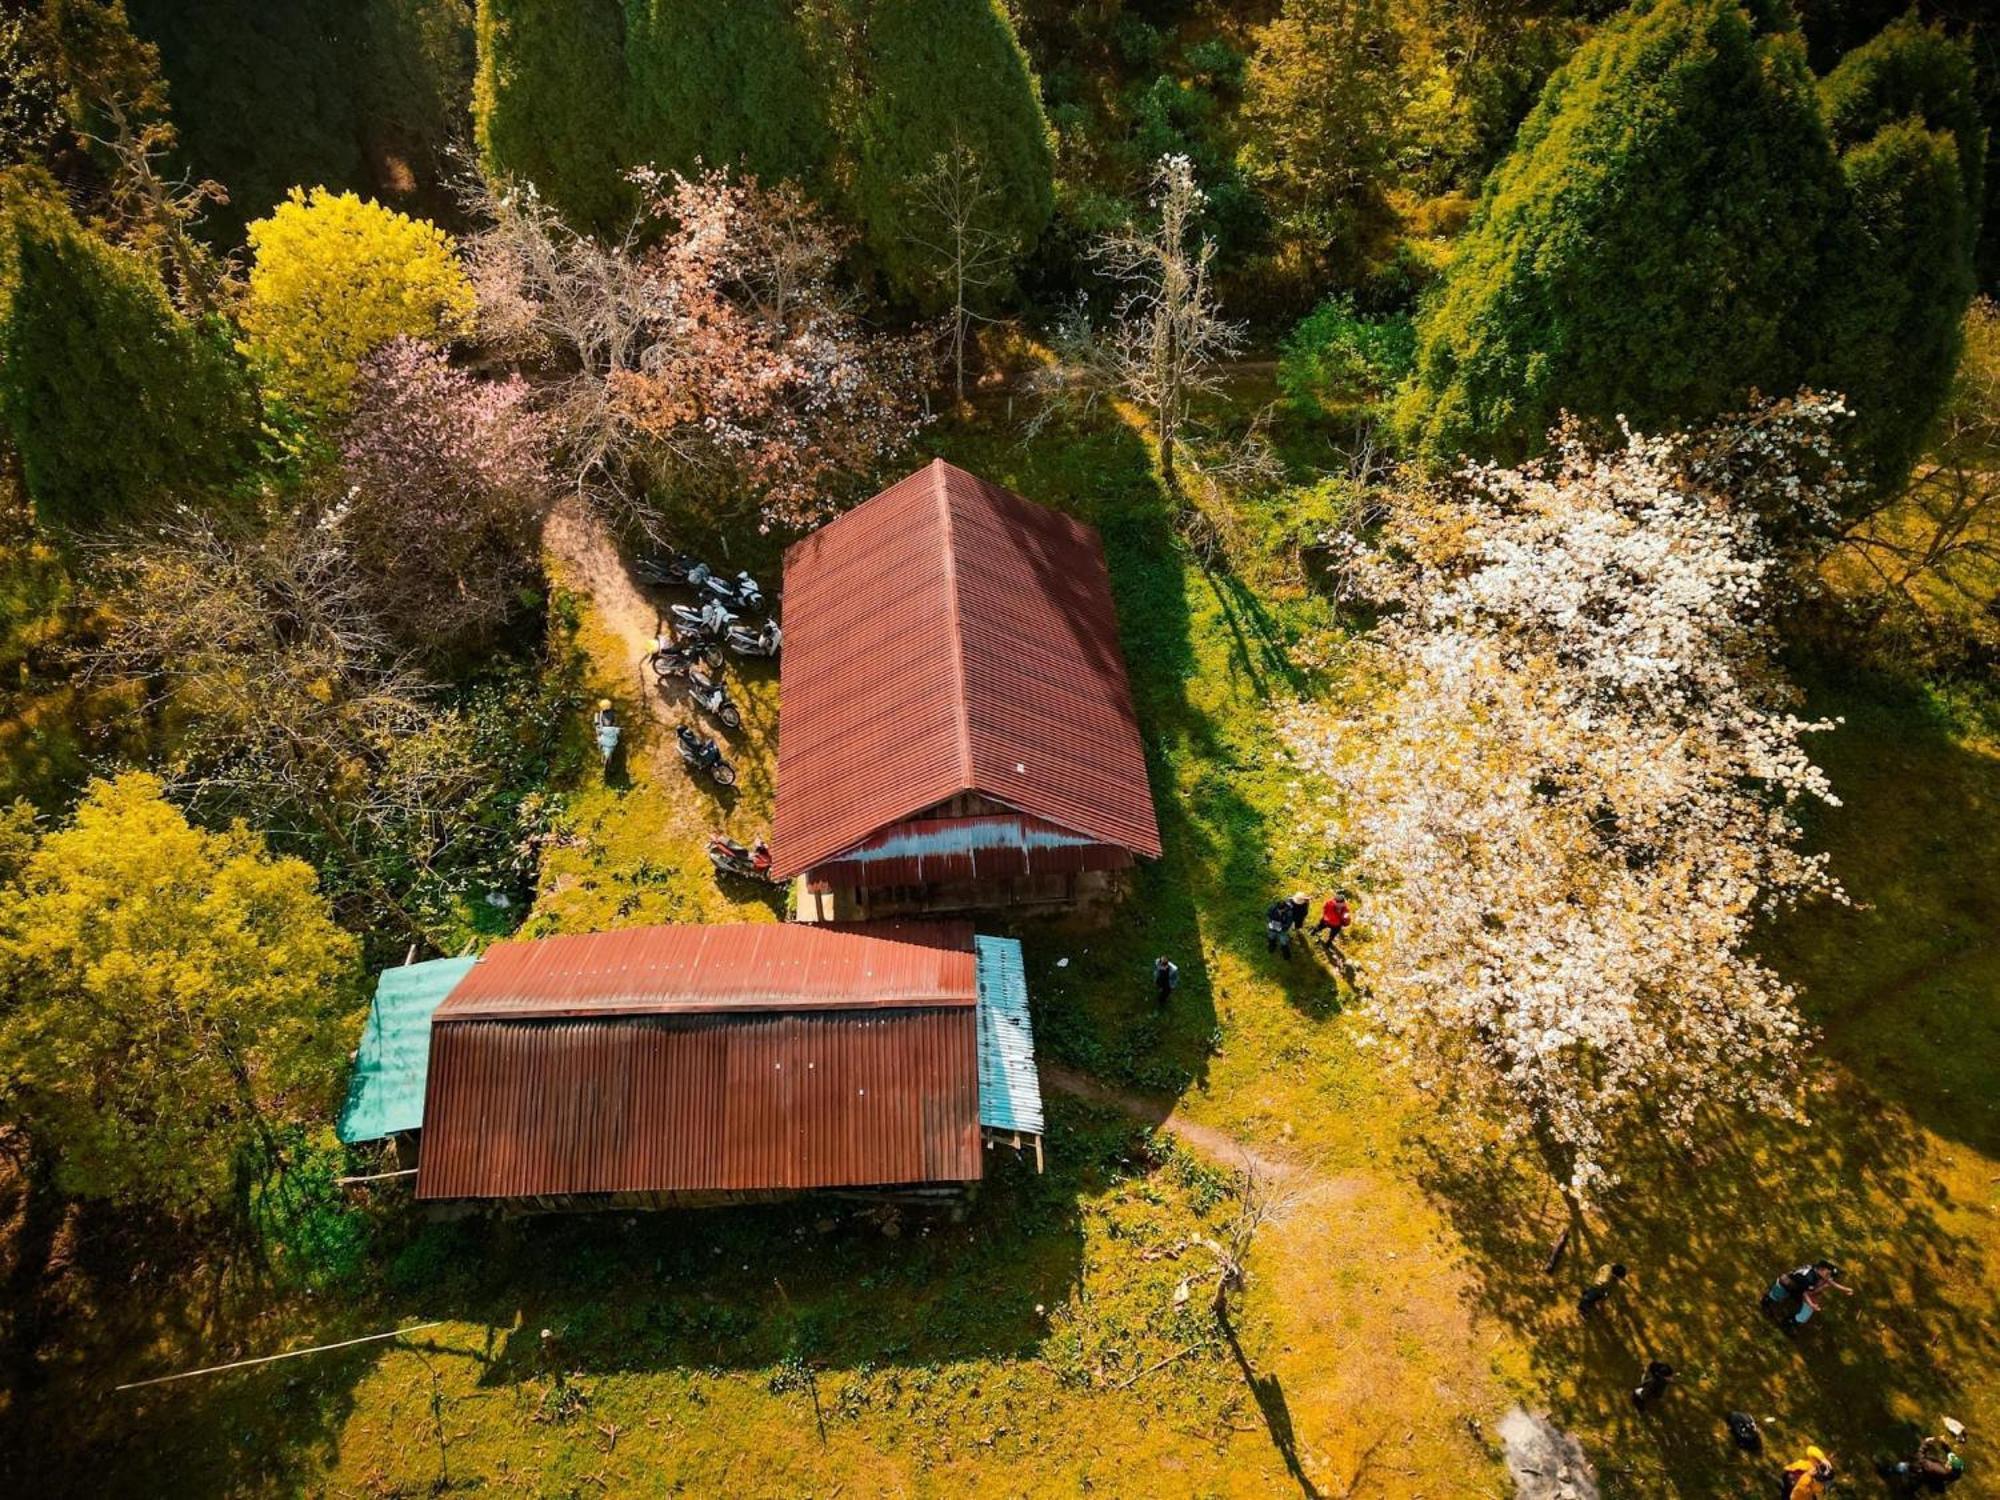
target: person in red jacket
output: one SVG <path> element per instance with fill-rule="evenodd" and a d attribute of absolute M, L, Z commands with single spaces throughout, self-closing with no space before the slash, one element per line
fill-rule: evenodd
<path fill-rule="evenodd" d="M 1324 902 L 1319 920 L 1311 930 L 1311 935 L 1317 936 L 1325 932 L 1324 942 L 1328 951 L 1332 951 L 1342 931 L 1351 925 L 1351 912 L 1347 893 L 1339 892 Z"/>

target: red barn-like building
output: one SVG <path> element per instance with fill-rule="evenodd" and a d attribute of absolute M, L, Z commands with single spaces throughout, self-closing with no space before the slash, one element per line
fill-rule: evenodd
<path fill-rule="evenodd" d="M 1122 656 L 1103 550 L 1094 528 L 937 460 L 795 545 L 786 555 L 778 781 L 772 845 L 775 874 L 800 878 L 798 913 L 808 922 L 1021 905 L 1066 905 L 1106 892 L 1137 857 L 1158 857 L 1160 837 Z"/>

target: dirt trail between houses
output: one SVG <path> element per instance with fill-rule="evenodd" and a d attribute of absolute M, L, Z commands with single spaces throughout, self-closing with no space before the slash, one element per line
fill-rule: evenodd
<path fill-rule="evenodd" d="M 571 492 L 552 509 L 544 523 L 543 546 L 558 560 L 565 585 L 589 594 L 600 623 L 624 646 L 638 671 L 653 648 L 660 612 L 630 571 L 601 520 L 591 512 L 582 497 Z M 655 716 L 664 724 L 678 723 L 678 716 L 662 695 L 649 689 L 642 677 L 642 696 Z"/>
<path fill-rule="evenodd" d="M 1041 1079 L 1055 1090 L 1086 1102 L 1108 1106 L 1173 1135 L 1201 1154 L 1222 1165 L 1247 1168 L 1272 1183 L 1302 1186 L 1314 1185 L 1312 1176 L 1297 1163 L 1265 1154 L 1221 1130 L 1189 1119 L 1160 1099 L 1113 1087 L 1059 1063 L 1042 1062 L 1039 1069 Z"/>

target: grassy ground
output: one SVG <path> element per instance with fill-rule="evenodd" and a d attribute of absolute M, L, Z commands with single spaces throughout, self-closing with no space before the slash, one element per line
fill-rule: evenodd
<path fill-rule="evenodd" d="M 1360 1043 L 1348 996 L 1317 960 L 1266 955 L 1260 913 L 1272 895 L 1332 880 L 1335 862 L 1298 833 L 1300 797 L 1269 728 L 1273 703 L 1317 690 L 1331 622 L 1296 574 L 1287 511 L 1245 503 L 1225 517 L 1232 566 L 1204 569 L 1182 548 L 1140 439 L 1111 420 L 1026 443 L 999 423 L 938 431 L 943 456 L 1094 521 L 1104 534 L 1167 847 L 1113 925 L 1024 927 L 1043 1050 L 1298 1162 L 1300 1200 L 1259 1238 L 1236 1342 L 1174 1294 L 1233 1207 L 1222 1179 L 1119 1118 L 1057 1102 L 1046 1177 L 1003 1163 L 964 1224 L 902 1220 L 893 1236 L 849 1206 L 438 1227 L 386 1237 L 376 1277 L 341 1298 L 185 1297 L 186 1268 L 130 1270 L 113 1225 L 74 1223 L 66 1297 L 97 1320 L 70 1319 L 37 1393 L 12 1409 L 44 1438 L 26 1474 L 48 1492 L 410 1494 L 437 1481 L 538 1493 L 1506 1495 L 1488 1432 L 1515 1400 L 1551 1411 L 1599 1459 L 1609 1497 L 1762 1494 L 1769 1474 L 1730 1453 L 1718 1418 L 1736 1407 L 1770 1419 L 1776 1448 L 1822 1441 L 1853 1470 L 1947 1410 L 1979 1433 L 2000 1430 L 1991 1311 L 2000 1295 L 1994 924 L 2000 902 L 2000 759 L 1916 695 L 1871 683 L 1818 683 L 1818 706 L 1848 721 L 1819 747 L 1847 804 L 1815 829 L 1864 909 L 1808 913 L 1774 928 L 1769 947 L 1825 1029 L 1811 1128 L 1718 1121 L 1698 1151 L 1640 1163 L 1554 1278 L 1540 1268 L 1559 1216 L 1546 1188 L 1497 1145 L 1447 1136 Z M 699 834 L 720 816 L 640 711 L 628 609 L 593 599 L 585 643 L 633 731 L 623 762 L 572 800 L 572 843 L 551 853 L 533 923 L 549 928 L 775 912 L 753 892 L 719 888 L 700 857 Z M 1861 1293 L 1794 1342 L 1758 1321 L 1752 1304 L 1774 1271 L 1821 1250 L 1841 1255 Z M 440 1318 L 418 1348 L 383 1346 L 115 1397 L 107 1385 L 142 1373 Z M 771 685 L 752 679 L 742 795 L 723 811 L 740 836 L 767 818 Z M 1636 1283 L 1589 1325 L 1573 1309 L 1581 1272 L 1614 1255 L 1633 1265 Z M 1678 1364 L 1685 1384 L 1642 1422 L 1624 1396 L 1645 1358 Z M 1184 976 L 1167 1014 L 1153 1011 L 1146 966 L 1165 950 Z"/>

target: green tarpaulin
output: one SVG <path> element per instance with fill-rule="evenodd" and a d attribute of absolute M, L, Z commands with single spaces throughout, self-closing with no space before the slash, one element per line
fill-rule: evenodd
<path fill-rule="evenodd" d="M 470 956 L 405 965 L 382 972 L 360 1044 L 349 1093 L 336 1129 L 341 1140 L 350 1143 L 372 1140 L 421 1127 L 428 1067 L 430 1024 L 433 1012 L 477 960 Z"/>

